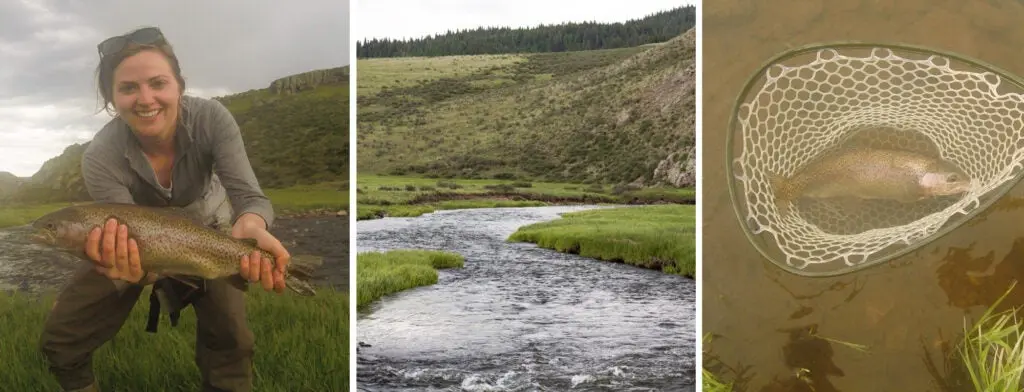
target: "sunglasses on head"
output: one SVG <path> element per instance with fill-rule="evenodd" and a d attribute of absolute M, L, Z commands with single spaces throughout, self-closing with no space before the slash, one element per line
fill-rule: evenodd
<path fill-rule="evenodd" d="M 148 27 L 137 30 L 125 35 L 112 37 L 105 40 L 98 45 L 98 51 L 101 57 L 110 56 L 120 52 L 130 41 L 142 45 L 150 45 L 162 40 L 164 37 L 159 28 L 153 27 Z"/>

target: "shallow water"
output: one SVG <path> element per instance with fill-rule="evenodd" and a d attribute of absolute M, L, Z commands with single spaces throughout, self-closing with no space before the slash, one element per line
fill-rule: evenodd
<path fill-rule="evenodd" d="M 558 213 L 580 210 L 581 206 L 444 211 L 415 218 L 391 218 L 358 222 L 359 252 L 405 248 L 434 249 L 458 252 L 466 258 L 465 268 L 439 271 L 439 283 L 397 293 L 375 303 L 368 312 L 360 314 L 357 325 L 359 348 L 358 385 L 366 391 L 683 391 L 694 390 L 695 311 L 695 283 L 690 279 L 615 263 L 602 262 L 539 248 L 532 244 L 504 242 L 519 226 L 558 218 Z"/>
<path fill-rule="evenodd" d="M 75 270 L 83 265 L 81 260 L 70 255 L 45 246 L 34 244 L 29 237 L 31 233 L 30 226 L 19 226 L 10 228 L 0 229 L 0 291 L 15 290 L 27 293 L 34 293 L 52 289 L 61 286 Z"/>
<path fill-rule="evenodd" d="M 725 141 L 731 107 L 747 78 L 767 60 L 791 47 L 837 40 L 864 40 L 930 46 L 967 55 L 1024 76 L 1024 56 L 1019 49 L 1024 41 L 1024 1 L 957 2 L 916 0 L 895 2 L 855 1 L 832 2 L 808 1 L 741 2 L 731 1 L 705 2 L 703 25 L 703 127 L 702 131 L 703 209 L 703 333 L 713 335 L 711 344 L 705 346 L 705 366 L 727 380 L 738 380 L 737 391 L 969 391 L 947 350 L 962 336 L 965 318 L 973 321 L 1008 288 L 1011 280 L 1024 278 L 1023 189 L 1019 185 L 998 203 L 953 232 L 899 259 L 862 271 L 834 278 L 808 278 L 789 274 L 761 257 L 747 241 L 733 212 L 725 181 Z M 1024 305 L 1024 288 L 1019 287 L 1006 300 L 1003 307 Z M 867 353 L 836 342 L 843 341 L 867 346 Z"/>

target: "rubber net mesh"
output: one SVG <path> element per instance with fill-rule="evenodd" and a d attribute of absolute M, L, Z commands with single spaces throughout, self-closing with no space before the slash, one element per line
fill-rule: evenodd
<path fill-rule="evenodd" d="M 742 143 L 732 163 L 742 218 L 753 235 L 770 235 L 779 254 L 773 261 L 795 273 L 833 274 L 844 273 L 881 262 L 909 246 L 919 246 L 959 214 L 961 224 L 987 197 L 999 197 L 1020 173 L 1024 156 L 1024 96 L 1019 88 L 992 71 L 960 64 L 950 57 L 917 53 L 897 54 L 898 49 L 879 48 L 854 50 L 823 48 L 806 55 L 802 63 L 792 64 L 777 63 L 765 69 L 760 89 L 753 88 L 737 108 L 735 136 Z M 909 150 L 948 160 L 970 176 L 973 184 L 966 194 L 935 198 L 909 204 L 893 201 L 805 200 L 798 201 L 784 217 L 779 215 L 768 173 L 789 176 L 808 163 L 838 147 L 853 145 Z"/>

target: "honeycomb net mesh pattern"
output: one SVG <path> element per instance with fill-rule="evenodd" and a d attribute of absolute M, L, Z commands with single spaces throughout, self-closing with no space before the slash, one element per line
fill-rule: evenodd
<path fill-rule="evenodd" d="M 968 215 L 988 193 L 1013 180 L 1021 170 L 1024 157 L 1024 93 L 999 91 L 1008 83 L 995 73 L 951 66 L 950 58 L 939 55 L 900 56 L 891 48 L 875 48 L 860 54 L 841 54 L 839 48 L 818 49 L 808 62 L 801 65 L 773 64 L 762 76 L 763 87 L 751 91 L 735 113 L 742 149 L 732 163 L 747 228 L 755 235 L 771 235 L 782 256 L 777 262 L 799 271 L 809 267 L 834 271 L 860 269 L 881 261 L 896 249 L 914 245 L 937 232 L 956 214 Z M 909 204 L 880 201 L 862 202 L 853 207 L 832 201 L 799 202 L 786 216 L 780 216 L 769 179 L 771 173 L 787 176 L 835 148 L 854 144 L 916 151 L 949 161 L 971 176 L 972 186 L 968 193 Z"/>

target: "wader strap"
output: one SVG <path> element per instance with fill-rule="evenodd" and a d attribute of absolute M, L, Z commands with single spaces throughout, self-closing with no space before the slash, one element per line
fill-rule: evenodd
<path fill-rule="evenodd" d="M 200 279 L 195 280 L 187 279 L 196 285 L 195 288 L 174 278 L 161 278 L 154 283 L 150 298 L 150 309 L 146 332 L 156 333 L 162 304 L 167 306 L 172 328 L 179 324 L 181 310 L 187 307 L 204 294 L 206 290 L 205 281 Z"/>
<path fill-rule="evenodd" d="M 155 286 L 154 289 L 151 293 L 149 303 L 150 301 L 150 305 L 148 319 L 146 327 L 146 331 L 152 333 L 156 333 L 159 319 L 160 309 L 160 302 L 157 296 Z"/>

